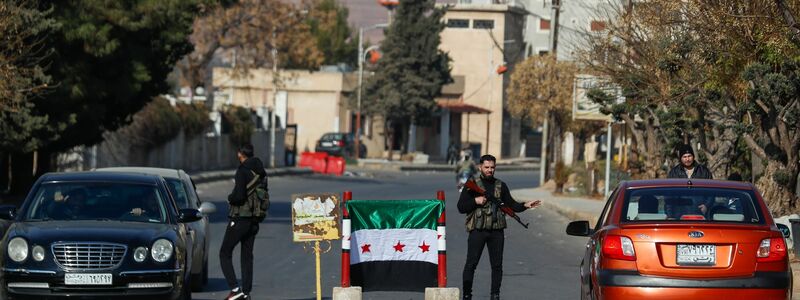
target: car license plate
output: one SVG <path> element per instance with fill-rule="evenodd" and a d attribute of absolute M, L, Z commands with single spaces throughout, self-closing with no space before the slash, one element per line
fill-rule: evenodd
<path fill-rule="evenodd" d="M 65 276 L 65 285 L 111 285 L 113 276 L 110 274 L 76 274 L 67 273 Z"/>
<path fill-rule="evenodd" d="M 320 144 L 324 147 L 328 147 L 332 146 L 332 143 L 330 142 L 323 142 Z"/>
<path fill-rule="evenodd" d="M 715 265 L 716 257 L 716 245 L 698 244 L 678 244 L 676 249 L 677 257 L 677 265 L 695 265 L 704 266 Z"/>

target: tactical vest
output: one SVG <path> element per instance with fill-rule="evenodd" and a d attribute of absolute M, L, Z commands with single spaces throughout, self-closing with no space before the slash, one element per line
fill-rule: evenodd
<path fill-rule="evenodd" d="M 266 192 L 262 187 L 264 178 L 251 170 L 251 174 L 253 175 L 253 179 L 246 184 L 246 200 L 241 206 L 229 205 L 229 217 L 250 218 L 264 218 L 269 207 L 269 197 Z"/>
<path fill-rule="evenodd" d="M 466 218 L 466 225 L 467 231 L 477 230 L 490 230 L 505 229 L 506 225 L 505 214 L 502 213 L 495 203 L 487 199 L 485 203 L 468 214 Z M 502 186 L 503 182 L 498 179 L 495 179 L 493 194 L 496 199 L 501 199 Z M 480 179 L 475 181 L 480 188 L 490 193 L 484 185 L 483 180 Z"/>

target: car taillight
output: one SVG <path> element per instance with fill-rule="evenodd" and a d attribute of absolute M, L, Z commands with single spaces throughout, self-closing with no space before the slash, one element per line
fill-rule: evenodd
<path fill-rule="evenodd" d="M 770 262 L 779 261 L 785 259 L 787 255 L 787 251 L 785 242 L 783 238 L 768 238 L 762 240 L 757 252 L 757 262 Z"/>
<path fill-rule="evenodd" d="M 338 140 L 340 141 L 337 141 L 338 146 L 344 146 L 344 141 L 342 140 Z"/>
<path fill-rule="evenodd" d="M 603 256 L 614 259 L 629 260 L 636 260 L 635 252 L 633 244 L 630 238 L 624 236 L 612 235 L 608 235 L 603 239 L 602 246 L 602 250 Z"/>

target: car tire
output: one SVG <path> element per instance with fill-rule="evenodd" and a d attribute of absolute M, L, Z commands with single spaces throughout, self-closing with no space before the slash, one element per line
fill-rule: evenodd
<path fill-rule="evenodd" d="M 179 298 L 181 300 L 192 300 L 192 293 L 190 285 L 192 285 L 184 283 L 183 288 L 181 294 Z"/>
<path fill-rule="evenodd" d="M 207 260 L 204 260 L 201 272 L 197 274 L 191 274 L 190 278 L 191 280 L 190 286 L 192 292 L 201 292 L 207 283 L 208 279 L 208 273 Z"/>

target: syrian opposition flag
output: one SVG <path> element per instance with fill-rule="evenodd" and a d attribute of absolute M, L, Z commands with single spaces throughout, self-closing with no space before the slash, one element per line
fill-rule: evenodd
<path fill-rule="evenodd" d="M 351 282 L 353 286 L 361 286 L 364 291 L 423 291 L 427 287 L 437 287 L 438 258 L 439 244 L 444 245 L 444 237 L 437 232 L 437 221 L 443 209 L 443 202 L 438 200 L 352 200 L 345 203 L 349 213 L 351 233 L 349 246 Z"/>

